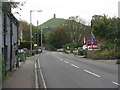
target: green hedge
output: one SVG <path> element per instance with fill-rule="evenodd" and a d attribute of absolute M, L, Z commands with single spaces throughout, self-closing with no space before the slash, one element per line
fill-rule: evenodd
<path fill-rule="evenodd" d="M 118 53 L 111 51 L 110 51 L 106 49 L 107 50 L 100 51 L 93 55 L 92 59 L 96 60 L 103 59 L 119 59 L 120 57 L 120 52 L 116 52 Z"/>

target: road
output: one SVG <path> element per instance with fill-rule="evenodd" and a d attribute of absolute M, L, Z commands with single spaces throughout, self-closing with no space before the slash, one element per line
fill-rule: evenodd
<path fill-rule="evenodd" d="M 118 81 L 118 65 L 114 64 L 109 64 L 97 61 L 90 60 L 83 58 L 82 58 L 75 56 L 66 54 L 59 52 L 51 52 L 45 51 L 41 56 L 40 54 L 39 60 L 41 68 L 42 73 L 46 84 L 47 88 L 118 88 L 120 85 Z"/>

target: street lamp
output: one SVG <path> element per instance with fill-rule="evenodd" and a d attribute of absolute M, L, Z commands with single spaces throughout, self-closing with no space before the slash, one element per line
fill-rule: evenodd
<path fill-rule="evenodd" d="M 39 23 L 37 19 L 37 47 L 39 47 L 39 37 L 38 26 Z"/>
<path fill-rule="evenodd" d="M 33 39 L 32 32 L 32 12 L 42 12 L 42 10 L 30 10 L 30 48 L 32 52 L 32 37 Z"/>
<path fill-rule="evenodd" d="M 42 46 L 42 27 L 41 30 L 41 49 L 43 49 Z"/>

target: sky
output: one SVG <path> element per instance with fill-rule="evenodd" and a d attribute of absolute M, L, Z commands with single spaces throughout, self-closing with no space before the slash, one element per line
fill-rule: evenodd
<path fill-rule="evenodd" d="M 20 8 L 23 10 L 17 9 L 13 9 L 13 13 L 17 11 L 18 12 L 20 13 L 18 14 L 14 14 L 16 18 L 18 18 L 20 21 L 21 19 L 27 21 L 29 24 L 30 22 L 30 10 L 42 10 L 42 12 L 32 12 L 32 21 L 33 25 L 37 26 L 37 19 L 39 22 L 39 24 L 41 24 L 54 17 L 52 16 L 55 14 L 56 14 L 56 18 L 62 18 L 67 19 L 71 16 L 78 16 L 85 20 L 86 25 L 87 24 L 90 24 L 91 19 L 93 15 L 102 15 L 104 14 L 109 16 L 107 17 L 114 17 L 114 16 L 118 17 L 118 1 L 120 1 L 120 0 L 21 0 L 26 2 L 26 4 L 23 4 L 25 5 Z"/>

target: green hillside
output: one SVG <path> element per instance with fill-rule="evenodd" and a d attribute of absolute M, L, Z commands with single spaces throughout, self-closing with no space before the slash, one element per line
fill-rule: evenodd
<path fill-rule="evenodd" d="M 65 19 L 59 18 L 53 18 L 49 20 L 39 26 L 40 28 L 44 29 L 51 30 L 58 27 L 65 22 Z"/>

